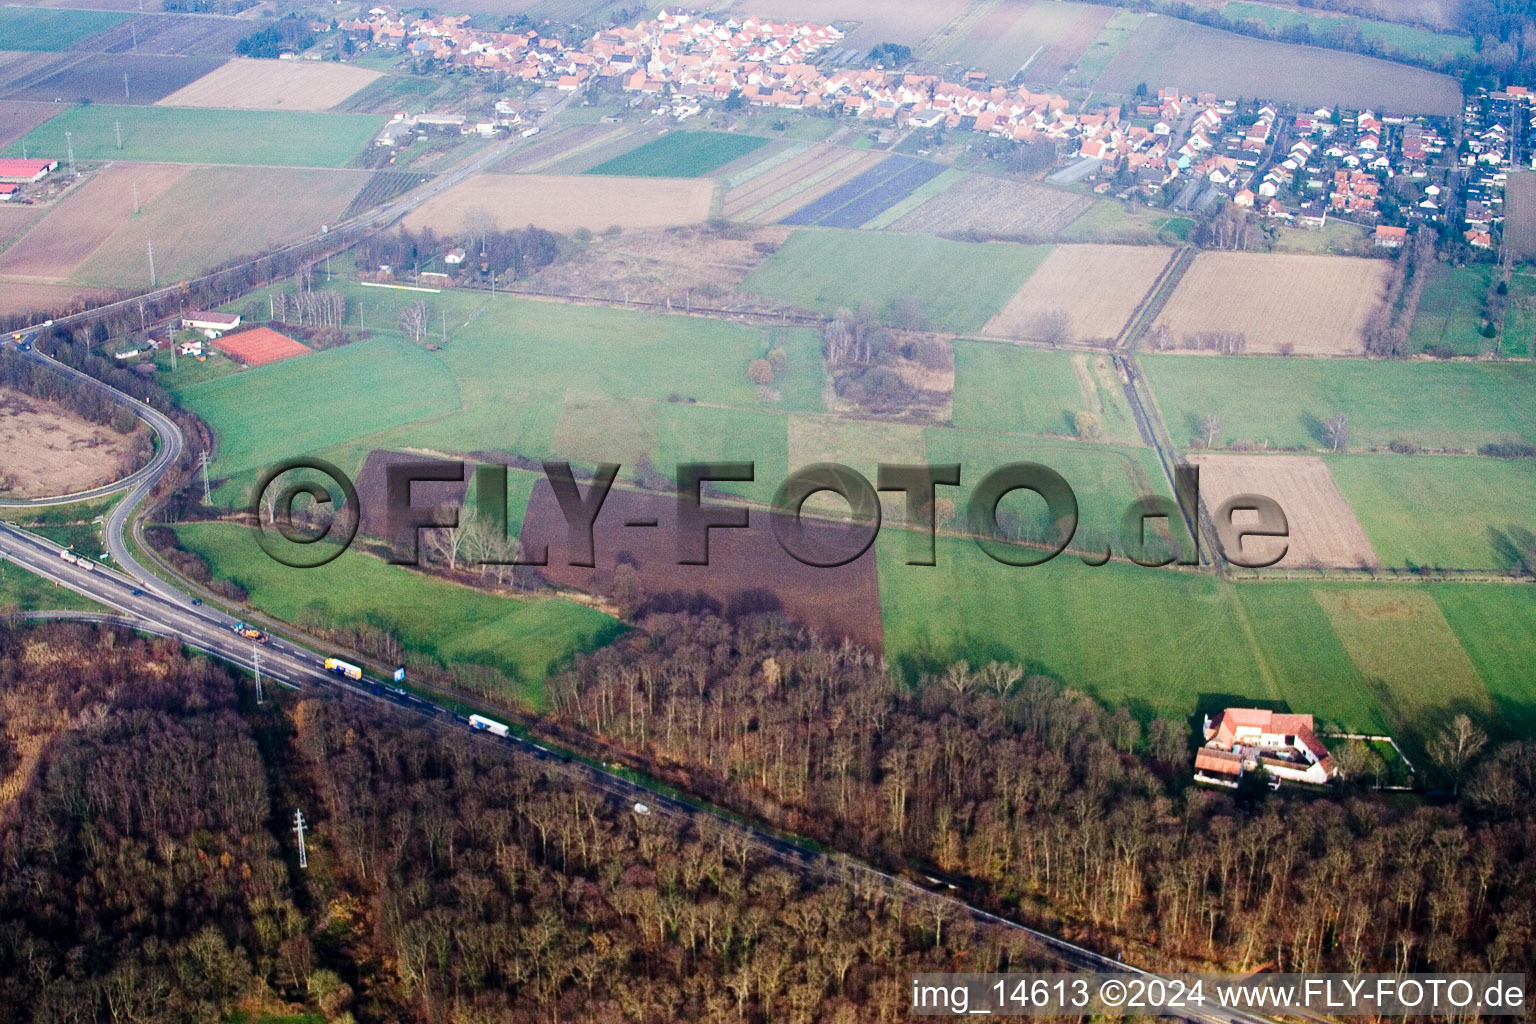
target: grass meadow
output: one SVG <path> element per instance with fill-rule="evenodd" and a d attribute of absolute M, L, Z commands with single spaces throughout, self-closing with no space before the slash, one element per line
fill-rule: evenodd
<path fill-rule="evenodd" d="M 1091 412 L 1101 417 L 1103 439 L 1131 444 L 1139 442 L 1139 435 L 1126 400 L 1107 358 L 1083 353 L 1052 352 L 1033 347 L 1001 343 L 958 340 L 954 343 L 956 373 L 952 419 L 955 426 L 973 430 L 1072 436 L 1076 432 L 1074 413 Z"/>
<path fill-rule="evenodd" d="M 72 10 L 25 6 L 2 6 L 0 10 L 0 51 L 64 51 L 83 39 L 116 25 L 132 16 L 128 13 L 99 10 Z"/>
<path fill-rule="evenodd" d="M 767 139 L 749 135 L 688 131 L 668 132 L 668 134 L 589 169 L 586 173 L 605 175 L 649 177 L 700 177 L 767 144 Z"/>
<path fill-rule="evenodd" d="M 303 167 L 343 167 L 350 162 L 385 123 L 384 117 L 367 115 L 89 104 L 69 108 L 5 149 L 5 156 L 20 156 L 24 140 L 28 154 L 63 156 L 68 130 L 77 159 L 185 163 L 276 165 Z M 117 148 L 116 131 L 121 124 L 122 148 Z"/>
<path fill-rule="evenodd" d="M 514 695 L 536 708 L 541 704 L 543 680 L 574 653 L 592 649 L 613 636 L 619 626 L 610 616 L 564 600 L 503 597 L 431 578 L 405 567 L 389 565 L 372 556 L 350 550 L 323 567 L 299 571 L 280 565 L 265 554 L 244 527 L 226 524 L 190 524 L 176 527 L 181 544 L 209 559 L 218 577 L 235 581 L 248 590 L 252 604 L 285 621 L 342 627 L 362 622 L 394 633 L 408 647 L 450 667 L 459 662 L 493 666 L 514 681 Z"/>
<path fill-rule="evenodd" d="M 1444 457 L 1363 454 L 1329 457 L 1330 472 L 1359 520 L 1376 553 L 1387 567 L 1418 567 L 1510 571 L 1536 556 L 1536 467 L 1532 460 L 1453 456 Z"/>
<path fill-rule="evenodd" d="M 1347 415 L 1351 447 L 1386 446 L 1398 439 L 1428 448 L 1473 451 L 1485 443 L 1536 443 L 1536 405 L 1528 399 L 1536 382 L 1536 366 L 1524 363 L 1423 362 L 1147 355 L 1140 359 L 1175 444 L 1186 446 L 1199 434 L 1202 417 L 1214 413 L 1220 421 L 1217 444 L 1245 441 L 1277 448 L 1323 449 L 1322 421 L 1340 412 Z"/>
<path fill-rule="evenodd" d="M 1493 349 L 1495 340 L 1482 337 L 1480 330 L 1483 324 L 1483 298 L 1497 271 L 1492 265 L 1478 264 L 1455 268 L 1436 262 L 1430 265 L 1426 282 L 1409 335 L 1410 351 L 1420 353 L 1441 347 L 1458 356 L 1475 356 Z"/>
<path fill-rule="evenodd" d="M 883 315 L 889 314 L 897 300 L 909 295 L 920 300 L 932 329 L 962 333 L 979 331 L 1005 304 L 1049 253 L 1049 246 L 956 242 L 928 236 L 882 234 L 821 230 L 799 230 L 776 253 L 744 279 L 741 290 L 828 314 L 870 303 Z"/>
<path fill-rule="evenodd" d="M 1278 30 L 1305 26 L 1315 38 L 1322 39 L 1334 34 L 1346 36 L 1358 32 L 1359 38 L 1388 52 L 1412 59 L 1438 62 L 1473 54 L 1475 41 L 1470 37 L 1437 32 L 1413 26 L 1356 17 L 1329 17 L 1282 9 L 1246 0 L 1234 0 L 1220 9 L 1223 14 L 1234 21 L 1256 21 L 1268 28 Z"/>

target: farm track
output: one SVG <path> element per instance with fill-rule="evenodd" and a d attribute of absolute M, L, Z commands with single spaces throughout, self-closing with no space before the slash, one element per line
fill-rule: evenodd
<path fill-rule="evenodd" d="M 1143 300 L 1138 305 L 1120 334 L 1115 338 L 1111 347 L 1116 350 L 1133 350 L 1140 339 L 1149 330 L 1171 297 L 1179 282 L 1192 263 L 1198 250 L 1191 246 L 1185 246 L 1176 252 Z"/>

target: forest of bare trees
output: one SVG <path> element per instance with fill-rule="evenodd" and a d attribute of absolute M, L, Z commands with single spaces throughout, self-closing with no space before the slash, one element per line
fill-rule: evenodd
<path fill-rule="evenodd" d="M 896 683 L 875 659 L 854 648 L 820 646 L 789 625 L 765 619 L 737 623 L 681 617 L 647 619 L 640 630 L 587 657 L 553 684 L 553 710 L 562 720 L 686 773 L 696 792 L 886 864 L 921 862 L 976 881 L 979 893 L 1018 893 L 1025 913 L 1064 919 L 1107 942 L 1146 938 L 1168 961 L 1293 970 L 1502 970 L 1533 961 L 1536 864 L 1528 854 L 1536 838 L 1536 742 L 1514 743 L 1456 769 L 1469 779 L 1459 803 L 1412 805 L 1383 801 L 1354 779 L 1334 795 L 1231 796 L 1190 787 L 1188 723 L 1155 718 L 1145 728 L 1123 708 L 1112 711 L 1044 676 L 1029 676 L 1009 666 L 952 666 L 913 692 Z"/>
<path fill-rule="evenodd" d="M 907 1019 L 908 977 L 920 970 L 1038 970 L 1048 966 L 1018 933 L 973 924 L 949 902 L 894 891 L 888 884 L 797 872 L 716 819 L 644 816 L 489 739 L 377 706 L 314 696 L 243 706 L 231 677 L 207 660 L 185 658 L 176 644 L 78 625 L 0 633 L 0 1022 L 213 1021 L 308 1012 L 332 1022 L 806 1022 L 848 1023 Z M 296 804 L 308 819 L 308 868 L 300 870 L 289 825 Z"/>

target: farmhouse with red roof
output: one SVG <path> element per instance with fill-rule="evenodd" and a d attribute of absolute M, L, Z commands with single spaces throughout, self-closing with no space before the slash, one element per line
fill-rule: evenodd
<path fill-rule="evenodd" d="M 1204 746 L 1196 753 L 1195 780 L 1235 788 L 1244 773 L 1261 770 L 1280 779 L 1325 784 L 1337 775 L 1337 769 L 1327 749 L 1315 735 L 1313 715 L 1277 713 L 1266 709 L 1228 708 L 1213 718 L 1206 716 L 1204 724 Z"/>
<path fill-rule="evenodd" d="M 36 183 L 58 167 L 58 160 L 7 158 L 0 158 L 0 183 L 21 184 L 29 184 Z"/>

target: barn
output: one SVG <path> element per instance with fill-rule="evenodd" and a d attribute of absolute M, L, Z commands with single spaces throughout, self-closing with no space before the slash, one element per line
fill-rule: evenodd
<path fill-rule="evenodd" d="M 23 159 L 19 158 L 0 158 L 0 183 L 17 184 L 29 184 L 36 183 L 58 167 L 58 160 Z"/>

